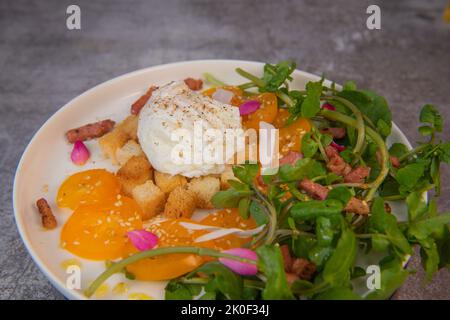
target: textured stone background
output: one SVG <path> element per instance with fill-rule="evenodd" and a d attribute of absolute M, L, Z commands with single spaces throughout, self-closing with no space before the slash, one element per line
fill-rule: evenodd
<path fill-rule="evenodd" d="M 35 1 L 1 0 L 0 5 L 0 192 L 1 200 L 0 217 L 0 299 L 59 299 L 64 298 L 49 283 L 37 268 L 24 248 L 15 227 L 11 202 L 13 177 L 19 158 L 32 135 L 54 112 L 68 101 L 96 84 L 130 71 L 167 62 L 208 58 L 242 59 L 275 62 L 281 59 L 292 58 L 296 60 L 300 69 L 320 74 L 324 71 L 328 78 L 341 82 L 352 78 L 361 86 L 374 89 L 385 95 L 392 107 L 395 121 L 413 142 L 419 139 L 416 128 L 419 109 L 426 101 L 440 106 L 446 120 L 450 119 L 449 85 L 450 81 L 450 24 L 443 24 L 441 17 L 447 1 L 372 1 L 311 1 L 236 0 L 218 1 L 83 1 L 51 0 Z M 397 299 L 450 299 L 450 273 L 442 270 L 429 285 L 423 286 L 423 272 L 419 269 L 396 294 Z M 366 8 L 371 3 L 380 4 L 382 11 L 382 30 L 370 31 L 365 28 Z M 67 31 L 65 24 L 67 6 L 73 3 L 80 5 L 82 12 L 82 31 Z M 445 173 L 443 194 L 440 204 L 440 209 L 450 208 L 450 174 Z M 410 266 L 418 268 L 418 257 L 414 256 Z M 450 138 L 447 130 L 446 139 Z"/>

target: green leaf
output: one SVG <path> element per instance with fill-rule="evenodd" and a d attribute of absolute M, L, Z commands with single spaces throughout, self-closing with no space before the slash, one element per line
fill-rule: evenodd
<path fill-rule="evenodd" d="M 389 149 L 389 154 L 397 157 L 401 157 L 402 156 L 408 152 L 408 147 L 405 145 L 401 143 L 394 143 Z"/>
<path fill-rule="evenodd" d="M 351 91 L 347 90 L 339 93 L 338 96 L 342 97 L 348 100 L 354 104 L 361 112 L 371 120 L 374 125 L 378 126 L 380 120 L 384 121 L 380 123 L 382 131 L 380 133 L 385 137 L 389 135 L 391 129 L 392 123 L 392 117 L 391 112 L 385 99 L 381 96 L 371 91 L 363 90 L 355 90 Z"/>
<path fill-rule="evenodd" d="M 424 125 L 426 126 L 420 126 L 418 129 L 419 133 L 423 136 L 427 136 L 431 135 L 434 131 L 434 129 L 432 127 L 428 126 Z"/>
<path fill-rule="evenodd" d="M 316 115 L 320 110 L 320 98 L 323 88 L 321 80 L 317 82 L 308 82 L 306 85 L 306 97 L 303 101 L 301 105 L 301 115 L 306 118 L 310 118 Z"/>
<path fill-rule="evenodd" d="M 420 114 L 419 120 L 422 122 L 431 124 L 434 129 L 439 132 L 443 131 L 442 130 L 443 125 L 443 121 L 441 116 L 439 112 L 435 106 L 428 104 L 427 104 L 422 107 Z"/>
<path fill-rule="evenodd" d="M 350 288 L 346 287 L 333 287 L 315 296 L 314 297 L 315 300 L 362 300 L 362 298 L 351 290 Z"/>
<path fill-rule="evenodd" d="M 395 259 L 381 266 L 381 273 L 380 275 L 381 285 L 380 289 L 376 289 L 368 294 L 366 297 L 367 300 L 383 300 L 389 298 L 404 282 L 408 276 L 408 271 L 403 268 L 401 261 Z"/>
<path fill-rule="evenodd" d="M 445 143 L 441 144 L 440 145 L 440 160 L 448 164 L 450 164 L 450 142 Z"/>
<path fill-rule="evenodd" d="M 242 218 L 247 219 L 248 219 L 249 215 L 250 198 L 243 198 L 239 201 L 238 210 Z"/>
<path fill-rule="evenodd" d="M 268 218 L 264 208 L 257 202 L 252 200 L 249 207 L 249 211 L 251 215 L 257 224 L 258 226 L 269 223 L 268 222 Z"/>
<path fill-rule="evenodd" d="M 332 244 L 335 233 L 331 220 L 325 217 L 318 217 L 316 220 L 316 226 L 315 228 L 317 240 L 318 244 L 322 246 L 328 246 Z"/>
<path fill-rule="evenodd" d="M 440 259 L 438 249 L 435 241 L 431 238 L 427 238 L 427 239 L 419 241 L 421 247 L 420 252 L 423 267 L 426 273 L 426 278 L 429 282 L 437 271 L 438 272 Z"/>
<path fill-rule="evenodd" d="M 412 249 L 407 240 L 399 228 L 395 216 L 386 212 L 384 206 L 384 201 L 380 198 L 376 198 L 372 206 L 371 210 L 372 214 L 369 220 L 369 230 L 383 234 L 385 234 L 392 245 L 403 253 L 410 254 L 412 253 Z"/>
<path fill-rule="evenodd" d="M 348 285 L 350 278 L 350 272 L 356 257 L 357 243 L 354 233 L 348 227 L 344 227 L 342 231 L 335 250 L 325 265 L 322 275 L 324 280 L 325 281 L 333 286 L 344 286 Z"/>
<path fill-rule="evenodd" d="M 406 203 L 408 208 L 408 216 L 409 222 L 415 221 L 416 219 L 420 219 L 427 211 L 428 207 L 426 202 L 423 198 L 421 194 L 417 192 L 412 192 L 414 193 L 409 194 L 406 199 Z"/>
<path fill-rule="evenodd" d="M 297 181 L 302 179 L 306 177 L 311 179 L 315 177 L 325 175 L 326 171 L 323 165 L 319 162 L 313 159 L 309 158 L 304 158 L 299 160 L 293 165 L 289 164 L 283 165 L 279 168 L 279 175 L 280 179 L 284 182 Z"/>
<path fill-rule="evenodd" d="M 445 231 L 448 223 L 450 223 L 450 213 L 445 213 L 447 214 L 442 214 L 437 216 L 426 219 L 421 220 L 410 224 L 408 230 L 408 234 L 413 237 L 420 241 L 425 239 L 431 236 L 436 239 L 442 238 L 445 234 Z"/>
<path fill-rule="evenodd" d="M 413 190 L 416 185 L 421 177 L 422 177 L 424 173 L 425 167 L 423 163 L 413 163 L 405 166 L 399 169 L 396 174 L 395 177 L 400 186 L 404 190 Z"/>
<path fill-rule="evenodd" d="M 371 238 L 372 247 L 374 251 L 381 252 L 386 252 L 390 244 L 390 241 L 381 235 L 377 234 L 374 234 Z"/>
<path fill-rule="evenodd" d="M 356 83 L 353 81 L 346 81 L 343 86 L 343 91 L 347 90 L 352 91 L 356 90 L 357 88 Z"/>
<path fill-rule="evenodd" d="M 184 284 L 178 281 L 178 279 L 174 279 L 167 284 L 165 288 L 165 300 L 193 300 L 194 297 L 200 294 L 201 290 L 201 285 Z"/>
<path fill-rule="evenodd" d="M 318 143 L 312 139 L 311 134 L 309 131 L 308 133 L 304 134 L 303 138 L 302 139 L 301 149 L 302 153 L 306 158 L 310 158 L 314 156 L 318 150 Z"/>
<path fill-rule="evenodd" d="M 283 61 L 275 65 L 265 64 L 264 68 L 264 72 L 263 79 L 265 83 L 263 90 L 264 91 L 274 92 L 287 80 L 291 79 L 290 74 L 295 70 L 296 66 L 295 62 L 291 61 Z"/>
<path fill-rule="evenodd" d="M 243 279 L 232 271 L 219 262 L 215 261 L 203 265 L 196 270 L 195 273 L 199 273 L 203 275 L 207 275 L 209 277 L 209 281 L 205 288 L 206 292 L 218 292 L 224 296 L 228 299 L 242 299 L 243 285 Z"/>
<path fill-rule="evenodd" d="M 340 201 L 332 199 L 322 200 L 324 201 L 315 200 L 304 202 L 299 202 L 293 205 L 290 211 L 291 217 L 297 220 L 307 220 L 315 218 L 322 216 L 329 217 L 340 214 L 343 209 L 343 205 Z"/>
<path fill-rule="evenodd" d="M 247 184 L 252 184 L 256 178 L 258 174 L 259 170 L 259 165 L 257 164 L 243 164 L 245 165 L 233 166 L 232 169 L 235 177 Z"/>
<path fill-rule="evenodd" d="M 327 198 L 328 199 L 334 199 L 340 201 L 342 204 L 344 208 L 353 195 L 349 189 L 343 186 L 342 186 L 331 189 L 328 193 Z"/>
<path fill-rule="evenodd" d="M 229 189 L 217 192 L 211 199 L 211 201 L 215 208 L 234 208 L 238 207 L 239 203 L 239 202 L 242 198 L 247 197 L 253 194 L 253 192 L 251 191 L 239 191 L 233 188 L 229 188 Z"/>
<path fill-rule="evenodd" d="M 278 246 L 272 245 L 265 245 L 260 247 L 256 251 L 258 258 L 258 269 L 266 276 L 266 285 L 262 293 L 262 298 L 265 300 L 291 300 L 295 298 L 289 288 L 284 270 L 284 265 L 281 252 Z"/>

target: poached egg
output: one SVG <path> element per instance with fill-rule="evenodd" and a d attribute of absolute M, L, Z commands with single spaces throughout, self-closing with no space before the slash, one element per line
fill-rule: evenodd
<path fill-rule="evenodd" d="M 229 128 L 237 135 L 243 132 L 238 108 L 212 99 L 192 90 L 182 81 L 174 81 L 155 90 L 147 103 L 140 112 L 138 126 L 138 139 L 143 150 L 153 167 L 158 171 L 172 175 L 179 174 L 191 178 L 205 175 L 222 173 L 225 169 L 225 164 L 229 159 L 229 154 L 225 148 L 226 138 L 225 134 Z M 238 152 L 243 149 L 237 143 L 234 152 Z M 212 156 L 218 154 L 222 157 Z M 217 136 L 222 134 L 222 139 Z"/>

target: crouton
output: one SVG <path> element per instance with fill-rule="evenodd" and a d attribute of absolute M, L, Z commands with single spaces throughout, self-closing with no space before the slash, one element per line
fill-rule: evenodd
<path fill-rule="evenodd" d="M 128 140 L 128 142 L 120 148 L 116 150 L 116 159 L 121 166 L 125 164 L 131 157 L 135 156 L 139 156 L 143 155 L 143 152 L 139 144 L 133 140 Z"/>
<path fill-rule="evenodd" d="M 113 164 L 117 164 L 116 153 L 117 149 L 121 148 L 129 139 L 126 133 L 114 127 L 113 131 L 109 132 L 99 139 L 99 144 L 105 157 L 112 160 Z"/>
<path fill-rule="evenodd" d="M 181 217 L 186 218 L 190 218 L 193 214 L 196 208 L 196 197 L 193 191 L 189 190 L 186 184 L 182 186 L 177 186 L 169 195 L 165 207 L 164 211 L 164 215 L 169 218 L 179 218 Z"/>
<path fill-rule="evenodd" d="M 154 176 L 156 185 L 165 193 L 169 193 L 173 190 L 178 186 L 184 185 L 187 184 L 187 180 L 184 176 L 178 175 L 172 175 L 160 172 L 155 170 Z"/>
<path fill-rule="evenodd" d="M 137 134 L 138 120 L 138 116 L 134 115 L 131 115 L 126 118 L 119 124 L 117 125 L 118 129 L 124 132 L 128 137 L 130 139 L 137 141 Z"/>
<path fill-rule="evenodd" d="M 220 180 L 217 178 L 209 176 L 194 178 L 189 182 L 188 187 L 189 190 L 193 191 L 196 197 L 196 204 L 198 208 L 209 209 L 214 208 L 210 200 L 214 194 L 220 191 Z"/>
<path fill-rule="evenodd" d="M 234 180 L 238 181 L 238 180 L 234 175 L 232 168 L 232 166 L 226 166 L 226 168 L 224 172 L 220 175 L 220 180 L 221 188 L 222 190 L 227 189 L 231 186 L 230 185 L 228 182 L 228 180 Z"/>
<path fill-rule="evenodd" d="M 143 212 L 142 220 L 147 220 L 163 212 L 166 197 L 159 187 L 154 184 L 152 180 L 147 180 L 146 182 L 133 188 L 132 192 L 132 196 L 141 208 Z"/>
<path fill-rule="evenodd" d="M 121 185 L 122 192 L 124 195 L 131 196 L 132 192 L 135 187 L 142 184 L 153 177 L 153 170 L 150 164 L 145 156 L 133 156 L 117 171 L 116 175 Z"/>

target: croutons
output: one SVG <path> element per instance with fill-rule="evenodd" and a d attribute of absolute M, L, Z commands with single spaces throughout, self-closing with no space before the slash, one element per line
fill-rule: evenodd
<path fill-rule="evenodd" d="M 188 185 L 188 189 L 194 192 L 196 199 L 196 204 L 198 208 L 209 209 L 214 208 L 210 200 L 214 194 L 220 191 L 220 180 L 217 178 L 209 176 L 203 177 L 195 178 L 190 181 Z"/>
<path fill-rule="evenodd" d="M 133 189 L 137 186 L 142 184 L 153 177 L 153 170 L 151 166 L 146 157 L 142 155 L 143 156 L 133 156 L 117 171 L 116 175 L 121 185 L 122 192 L 124 195 L 131 196 Z"/>
<path fill-rule="evenodd" d="M 169 193 L 173 190 L 178 186 L 181 186 L 187 184 L 187 180 L 184 176 L 178 175 L 172 175 L 160 172 L 155 170 L 154 176 L 156 185 L 165 193 Z"/>
<path fill-rule="evenodd" d="M 116 159 L 120 165 L 124 165 L 131 157 L 135 156 L 139 156 L 143 155 L 143 152 L 139 144 L 133 140 L 129 140 L 127 143 L 120 148 L 116 150 Z"/>
<path fill-rule="evenodd" d="M 131 115 L 122 122 L 114 127 L 114 129 L 99 139 L 99 144 L 102 150 L 105 157 L 111 159 L 114 164 L 118 164 L 118 159 L 117 161 L 116 154 L 117 150 L 126 144 L 128 140 L 132 139 L 137 141 L 137 134 L 138 116 Z"/>
<path fill-rule="evenodd" d="M 228 182 L 228 180 L 236 180 L 237 182 L 237 178 L 234 175 L 234 174 L 232 170 L 232 166 L 226 166 L 226 168 L 224 172 L 220 175 L 220 180 L 221 188 L 222 190 L 227 189 L 231 186 L 230 185 Z"/>
<path fill-rule="evenodd" d="M 138 116 L 134 115 L 130 115 L 123 121 L 119 124 L 118 125 L 119 130 L 123 131 L 129 138 L 130 139 L 137 141 L 137 134 L 138 120 Z"/>
<path fill-rule="evenodd" d="M 177 186 L 169 195 L 165 207 L 164 211 L 164 215 L 169 218 L 179 218 L 181 217 L 186 218 L 190 218 L 194 212 L 196 208 L 196 197 L 193 191 L 189 190 L 186 185 L 181 186 Z"/>
<path fill-rule="evenodd" d="M 116 154 L 116 150 L 122 147 L 127 141 L 129 139 L 126 133 L 116 127 L 110 132 L 105 135 L 99 139 L 99 144 L 105 157 L 110 158 L 113 164 L 117 164 Z"/>
<path fill-rule="evenodd" d="M 159 214 L 164 211 L 165 197 L 166 199 L 164 192 L 150 180 L 149 180 L 144 183 L 133 188 L 132 192 L 132 196 L 139 205 L 143 211 L 143 215 L 142 219 L 145 220 L 149 219 Z"/>

